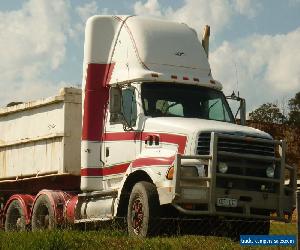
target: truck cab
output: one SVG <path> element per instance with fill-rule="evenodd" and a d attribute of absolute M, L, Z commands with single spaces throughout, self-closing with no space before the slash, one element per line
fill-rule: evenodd
<path fill-rule="evenodd" d="M 100 71 L 88 69 L 97 60 L 102 68 L 104 83 L 99 92 L 104 101 L 98 101 L 102 115 L 98 127 L 99 136 L 97 142 L 91 140 L 83 143 L 82 159 L 98 159 L 102 165 L 97 173 L 96 161 L 89 166 L 83 165 L 86 176 L 81 176 L 81 189 L 85 192 L 92 192 L 99 189 L 104 192 L 117 191 L 112 216 L 127 216 L 129 233 L 145 235 L 151 234 L 151 217 L 159 217 L 159 211 L 162 206 L 174 208 L 180 214 L 195 216 L 225 216 L 258 220 L 269 220 L 271 212 L 274 220 L 290 221 L 294 203 L 295 175 L 294 169 L 285 164 L 285 141 L 274 141 L 269 134 L 255 129 L 237 124 L 222 90 L 222 85 L 213 78 L 208 61 L 208 51 L 207 36 L 200 42 L 195 31 L 186 25 L 134 16 L 95 16 L 87 20 L 84 67 L 87 73 L 83 81 L 83 88 L 88 99 L 84 99 L 85 104 L 97 102 L 90 93 L 98 90 L 89 87 L 98 85 L 91 79 L 96 79 Z M 94 107 L 84 104 L 84 112 L 95 113 Z M 284 186 L 285 171 L 289 172 L 290 186 Z M 86 125 L 83 117 L 83 132 Z M 268 232 L 269 223 L 264 230 Z M 111 41 L 104 41 L 109 36 Z M 98 45 L 106 42 L 105 46 Z M 90 173 L 95 174 L 92 179 Z"/>

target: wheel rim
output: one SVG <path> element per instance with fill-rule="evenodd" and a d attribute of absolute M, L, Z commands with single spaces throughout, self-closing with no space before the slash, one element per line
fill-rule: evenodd
<path fill-rule="evenodd" d="M 140 199 L 138 198 L 134 200 L 131 211 L 132 216 L 131 221 L 132 219 L 132 224 L 133 230 L 135 234 L 140 234 L 141 230 L 143 226 L 144 213 L 143 206 L 143 205 Z"/>
<path fill-rule="evenodd" d="M 24 221 L 21 214 L 18 209 L 13 209 L 11 212 L 9 220 L 9 230 L 16 231 L 21 231 L 23 228 Z"/>
<path fill-rule="evenodd" d="M 41 206 L 37 214 L 38 214 L 37 219 L 37 225 L 39 229 L 50 229 L 50 218 L 49 211 L 47 207 L 48 206 L 42 205 L 44 206 Z"/>

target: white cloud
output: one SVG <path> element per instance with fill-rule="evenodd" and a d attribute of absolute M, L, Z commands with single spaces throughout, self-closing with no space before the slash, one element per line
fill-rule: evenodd
<path fill-rule="evenodd" d="M 205 24 L 209 24 L 214 32 L 212 33 L 214 34 L 224 27 L 225 25 L 229 23 L 232 14 L 232 10 L 228 1 L 220 0 L 214 0 L 210 1 L 202 0 L 186 0 L 185 5 L 182 7 L 170 13 L 170 17 L 174 20 L 187 23 L 197 30 L 198 32 L 201 31 Z"/>
<path fill-rule="evenodd" d="M 300 2 L 300 0 L 289 0 L 288 2 L 289 6 L 293 7 L 299 4 Z"/>
<path fill-rule="evenodd" d="M 213 28 L 213 36 L 224 27 L 229 24 L 234 15 L 243 15 L 251 18 L 255 16 L 260 9 L 261 6 L 257 0 L 249 1 L 251 0 L 209 0 L 211 1 L 203 0 L 185 0 L 183 5 L 176 9 L 169 7 L 164 9 L 158 0 L 149 0 L 147 1 L 137 1 L 134 5 L 134 13 L 138 15 L 146 15 L 159 17 L 186 23 L 201 33 L 204 25 L 208 24 Z"/>
<path fill-rule="evenodd" d="M 78 14 L 83 22 L 84 22 L 91 16 L 97 14 L 98 10 L 98 7 L 96 2 L 94 1 L 87 3 L 81 6 L 78 6 L 76 9 L 77 14 Z"/>
<path fill-rule="evenodd" d="M 59 89 L 67 86 L 64 82 L 54 83 L 50 81 L 46 80 L 39 80 L 39 82 L 25 81 L 22 82 L 22 84 L 14 83 L 9 86 L 10 91 L 4 92 L 0 94 L 1 101 L 4 101 L 0 107 L 4 106 L 11 102 L 18 101 L 24 102 L 45 98 L 52 96 L 57 95 L 59 91 Z"/>
<path fill-rule="evenodd" d="M 225 41 L 221 46 L 211 53 L 210 58 L 210 62 L 213 74 L 215 78 L 223 81 L 224 91 L 228 94 L 237 89 L 236 83 L 238 77 L 239 89 L 242 95 L 248 99 L 248 110 L 251 110 L 263 103 L 267 102 L 280 101 L 288 96 L 290 99 L 294 94 L 300 90 L 300 46 L 300 27 L 290 33 L 272 36 L 268 35 L 253 35 L 237 42 L 229 43 Z M 235 68 L 237 68 L 237 76 Z"/>
<path fill-rule="evenodd" d="M 186 23 L 198 31 L 203 28 L 205 24 L 209 24 L 215 32 L 221 28 L 229 22 L 232 12 L 231 7 L 228 0 L 213 0 L 209 1 L 203 0 L 185 0 L 184 5 L 177 9 L 172 9 L 171 7 L 164 9 L 161 6 L 158 0 L 149 0 L 144 3 L 140 1 L 136 2 L 134 6 L 134 10 L 135 14 L 140 15 L 157 16 L 168 19 Z"/>
<path fill-rule="evenodd" d="M 237 12 L 248 17 L 249 18 L 253 18 L 257 15 L 258 11 L 262 9 L 262 7 L 261 2 L 248 0 L 233 0 L 233 6 Z"/>
<path fill-rule="evenodd" d="M 139 1 L 134 4 L 134 10 L 135 14 L 142 15 L 158 16 L 162 16 L 161 10 L 160 12 L 161 7 L 158 1 L 159 0 L 149 0 L 145 3 Z"/>
<path fill-rule="evenodd" d="M 108 9 L 104 8 L 100 9 L 97 2 L 95 1 L 91 1 L 93 2 L 89 2 L 82 5 L 77 6 L 75 10 L 76 14 L 80 17 L 80 20 L 73 25 L 72 29 L 70 29 L 70 35 L 77 43 L 81 38 L 82 40 L 83 33 L 84 35 L 85 24 L 88 18 L 94 15 L 108 15 L 109 13 Z"/>
<path fill-rule="evenodd" d="M 0 86 L 2 90 L 0 93 L 0 106 L 14 99 L 20 93 L 24 96 L 35 98 L 39 93 L 42 95 L 47 92 L 51 92 L 53 86 L 46 79 L 46 75 L 53 72 L 61 66 L 65 59 L 67 38 L 70 23 L 69 10 L 70 7 L 67 1 L 61 0 L 54 1 L 40 0 L 30 0 L 23 4 L 22 8 L 18 10 L 5 12 L 0 12 L 0 42 L 0 65 L 1 79 Z"/>

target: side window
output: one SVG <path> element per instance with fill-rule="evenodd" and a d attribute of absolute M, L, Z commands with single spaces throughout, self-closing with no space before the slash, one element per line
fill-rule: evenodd
<path fill-rule="evenodd" d="M 218 120 L 223 120 L 224 114 L 223 116 L 222 109 L 222 103 L 220 99 L 212 99 L 208 101 L 209 117 L 209 119 Z"/>
<path fill-rule="evenodd" d="M 122 90 L 122 112 L 124 116 L 124 118 L 127 124 L 131 126 L 135 126 L 136 125 L 137 115 L 137 109 L 135 93 L 134 88 L 127 88 Z"/>
<path fill-rule="evenodd" d="M 209 117 L 209 119 L 225 121 L 230 121 L 230 119 L 226 109 L 225 108 L 221 99 L 219 98 L 217 99 L 213 99 L 208 101 Z"/>

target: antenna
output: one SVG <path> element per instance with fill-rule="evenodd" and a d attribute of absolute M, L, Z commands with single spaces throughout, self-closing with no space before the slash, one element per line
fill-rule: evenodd
<path fill-rule="evenodd" d="M 239 89 L 238 74 L 236 62 L 234 62 L 236 77 L 236 90 L 238 93 L 238 97 L 239 95 Z"/>

